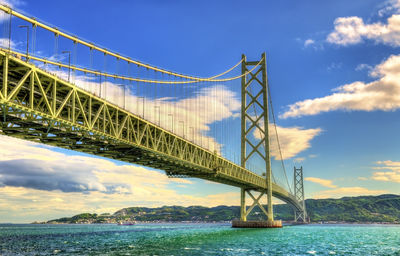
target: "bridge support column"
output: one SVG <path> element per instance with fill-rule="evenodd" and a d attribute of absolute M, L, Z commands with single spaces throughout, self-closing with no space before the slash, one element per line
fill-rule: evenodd
<path fill-rule="evenodd" d="M 302 204 L 302 210 L 298 210 L 296 209 L 294 213 L 295 218 L 294 221 L 296 222 L 307 223 L 308 219 L 305 204 L 304 193 L 303 174 L 303 170 L 302 166 L 299 168 L 294 167 L 294 191 L 296 199 Z"/>
<path fill-rule="evenodd" d="M 250 190 L 248 190 L 241 188 L 241 221 L 247 221 L 247 217 L 256 206 L 258 206 L 260 209 L 265 215 L 269 221 L 274 221 L 268 217 L 271 215 L 265 209 L 262 205 L 261 206 L 260 200 L 265 194 L 265 192 L 262 192 L 256 197 L 252 194 Z M 247 207 L 245 203 L 245 200 L 246 194 L 250 196 L 253 200 L 253 204 L 247 209 Z"/>
<path fill-rule="evenodd" d="M 246 209 L 246 199 L 245 201 L 246 194 L 246 190 L 243 188 L 241 188 L 241 196 L 240 207 L 241 205 L 240 212 L 240 219 L 241 221 L 245 221 L 247 220 Z"/>
<path fill-rule="evenodd" d="M 267 192 L 261 192 L 258 196 L 254 196 L 251 191 L 243 188 L 241 188 L 241 205 L 240 212 L 241 216 L 240 220 L 236 220 L 232 221 L 232 227 L 247 228 L 271 228 L 282 227 L 282 221 L 275 221 L 269 217 L 270 215 L 260 202 L 260 200 Z M 247 221 L 247 218 L 252 211 L 257 205 L 259 208 L 267 218 L 266 220 Z M 252 205 L 247 209 L 246 205 L 245 200 L 246 195 L 250 196 L 253 201 Z"/>
<path fill-rule="evenodd" d="M 241 188 L 241 198 L 240 221 L 232 225 L 239 227 L 274 227 L 281 226 L 281 222 L 274 222 L 272 199 L 272 173 L 270 160 L 269 137 L 269 116 L 268 85 L 266 61 L 266 54 L 263 53 L 260 61 L 247 61 L 246 56 L 242 54 L 242 66 L 241 97 L 242 101 L 241 112 L 241 166 L 248 169 L 248 164 L 252 160 L 258 163 L 263 162 L 262 168 L 258 170 L 259 175 L 265 175 L 265 189 L 256 198 L 251 192 L 252 188 Z M 246 224 L 248 215 L 257 205 L 266 216 L 268 221 L 258 221 L 257 224 Z M 246 207 L 246 195 L 253 199 L 253 203 L 247 211 Z M 261 205 L 260 200 L 265 195 L 267 195 L 267 210 Z"/>

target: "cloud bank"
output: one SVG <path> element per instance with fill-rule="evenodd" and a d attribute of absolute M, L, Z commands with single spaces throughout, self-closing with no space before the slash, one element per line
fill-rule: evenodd
<path fill-rule="evenodd" d="M 313 177 L 308 177 L 304 178 L 304 180 L 309 181 L 315 183 L 316 183 L 325 187 L 332 188 L 337 188 L 337 186 L 333 184 L 331 180 L 324 179 Z"/>
<path fill-rule="evenodd" d="M 340 188 L 339 188 L 328 190 L 321 191 L 314 193 L 312 197 L 315 199 L 336 198 L 340 198 L 346 196 L 356 196 L 375 195 L 379 195 L 384 194 L 389 192 L 386 190 L 372 190 L 362 187 L 342 187 Z"/>
<path fill-rule="evenodd" d="M 392 15 L 383 23 L 379 22 L 366 24 L 362 18 L 354 16 L 350 17 L 339 17 L 334 22 L 334 30 L 327 36 L 326 41 L 332 44 L 340 45 L 344 46 L 358 44 L 366 40 L 370 40 L 376 43 L 379 43 L 396 47 L 400 46 L 400 16 L 398 12 L 400 8 L 400 0 L 392 1 L 390 5 L 378 12 L 379 16 L 384 16 L 388 11 L 396 13 Z"/>
<path fill-rule="evenodd" d="M 311 140 L 317 136 L 321 134 L 322 130 L 318 128 L 305 129 L 301 127 L 283 127 L 277 126 L 277 131 L 279 138 L 279 144 L 281 148 L 283 160 L 291 158 L 296 156 L 300 153 L 311 147 Z M 270 144 L 271 156 L 277 160 L 281 160 L 279 149 L 278 142 L 276 138 L 274 126 L 271 123 L 269 127 L 270 139 Z M 259 136 L 256 132 L 254 136 Z"/>
<path fill-rule="evenodd" d="M 373 173 L 372 179 L 375 180 L 380 181 L 384 181 L 400 183 L 400 162 L 390 161 L 392 160 L 388 160 L 384 161 L 377 161 L 376 164 L 380 166 L 374 167 L 373 168 L 373 169 L 378 170 L 386 170 L 384 171 L 378 171 Z"/>
<path fill-rule="evenodd" d="M 188 179 L 171 179 L 161 172 L 129 164 L 119 164 L 110 160 L 82 155 L 70 155 L 54 151 L 53 147 L 42 145 L 5 136 L 0 136 L 0 221 L 25 221 L 42 220 L 69 215 L 77 214 L 83 210 L 91 212 L 113 212 L 121 208 L 135 205 L 137 206 L 188 205 L 197 205 L 214 206 L 223 204 L 228 205 L 238 204 L 238 193 L 231 192 L 217 193 L 207 193 L 199 195 L 194 195 L 190 193 L 178 193 L 177 185 L 196 186 L 195 181 Z"/>
<path fill-rule="evenodd" d="M 351 111 L 373 111 L 377 110 L 388 111 L 393 111 L 400 108 L 400 55 L 393 55 L 377 66 L 370 72 L 370 76 L 378 79 L 369 83 L 358 81 L 335 88 L 332 94 L 323 97 L 305 100 L 297 102 L 288 106 L 288 110 L 279 116 L 285 118 L 306 116 L 315 115 L 325 112 L 340 110 Z"/>
<path fill-rule="evenodd" d="M 35 143 L 12 138 L 4 136 L 0 136 L 0 153 L 1 157 L 0 166 L 0 187 L 8 186 L 29 188 L 48 191 L 73 192 L 79 192 L 86 193 L 94 191 L 109 194 L 116 193 L 135 194 L 137 187 L 151 186 L 161 187 L 171 182 L 181 182 L 191 184 L 189 180 L 174 179 L 170 180 L 163 174 L 159 172 L 128 164 L 124 165 L 119 165 L 114 162 L 101 158 L 77 155 L 68 155 L 59 152 L 55 152 L 53 147 L 40 145 Z"/>

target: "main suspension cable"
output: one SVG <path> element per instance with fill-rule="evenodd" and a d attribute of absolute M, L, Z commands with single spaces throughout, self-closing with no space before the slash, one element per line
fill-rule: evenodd
<path fill-rule="evenodd" d="M 268 78 L 267 79 L 267 84 L 268 96 L 270 104 L 272 116 L 274 124 L 275 131 L 276 135 L 279 152 L 280 154 L 281 162 L 284 173 L 288 187 L 290 192 L 293 193 L 289 184 L 285 166 L 281 149 L 280 142 L 277 130 L 276 120 L 275 118 L 273 106 L 272 102 L 272 98 L 269 85 Z"/>
<path fill-rule="evenodd" d="M 94 44 L 79 38 L 79 37 L 66 33 L 55 27 L 51 27 L 51 26 L 37 20 L 38 19 L 28 17 L 21 13 L 14 10 L 8 6 L 0 3 L 0 10 L 4 11 L 4 12 L 26 21 L 32 24 L 33 26 L 40 27 L 55 34 L 56 38 L 57 37 L 61 36 L 74 42 L 88 47 L 92 50 L 96 50 L 105 54 L 105 55 L 109 55 L 128 62 L 129 63 L 133 63 L 137 65 L 148 69 L 167 74 L 191 80 L 200 81 L 210 81 L 225 74 L 229 72 L 242 63 L 243 59 L 233 67 L 222 73 L 215 75 L 211 77 L 205 78 L 182 74 L 171 71 L 164 69 L 135 60 L 128 57 L 122 56 L 121 54 L 113 52 Z M 221 80 L 224 81 L 230 81 L 228 80 Z"/>
<path fill-rule="evenodd" d="M 28 56 L 24 53 L 18 51 L 12 50 L 7 50 L 1 47 L 0 49 L 6 50 L 15 55 L 27 58 L 47 64 L 50 64 L 55 66 L 60 67 L 66 68 L 87 73 L 95 74 L 96 75 L 114 78 L 125 80 L 141 82 L 147 83 L 170 84 L 187 84 L 194 83 L 202 81 L 213 82 L 223 82 L 235 80 L 240 78 L 248 74 L 254 70 L 254 69 L 260 65 L 263 59 L 262 59 L 250 70 L 243 74 L 232 77 L 219 79 L 199 80 L 174 81 L 162 80 L 157 80 L 138 78 L 125 76 L 98 71 L 88 69 L 70 65 L 59 62 L 53 61 L 43 58 L 31 55 Z M 231 70 L 239 65 L 243 60 L 242 60 L 229 70 L 225 71 L 226 74 Z"/>

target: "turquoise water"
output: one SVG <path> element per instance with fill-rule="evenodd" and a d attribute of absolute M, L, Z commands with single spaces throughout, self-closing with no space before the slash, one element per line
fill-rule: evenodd
<path fill-rule="evenodd" d="M 279 229 L 232 229 L 229 224 L 138 224 L 134 226 L 102 225 L 0 225 L 0 255 L 247 255 L 389 255 L 400 255 L 400 226 L 380 225 L 316 225 L 290 226 Z"/>

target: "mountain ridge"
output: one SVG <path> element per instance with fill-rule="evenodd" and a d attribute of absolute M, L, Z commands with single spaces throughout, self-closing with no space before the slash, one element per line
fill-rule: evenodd
<path fill-rule="evenodd" d="M 374 222 L 375 223 L 400 223 L 400 195 L 388 194 L 373 196 L 344 197 L 339 199 L 308 199 L 305 201 L 307 211 L 310 217 L 311 222 L 339 222 L 362 223 Z M 144 207 L 129 207 L 121 209 L 112 214 L 106 213 L 101 214 L 89 213 L 83 213 L 71 217 L 67 217 L 51 220 L 44 223 L 116 223 L 119 221 L 162 222 L 180 222 L 184 221 L 201 222 L 216 222 L 229 221 L 240 217 L 240 207 L 220 205 L 215 207 L 193 206 L 186 207 L 180 206 Z M 293 209 L 288 204 L 278 204 L 274 206 L 275 219 L 280 219 L 286 221 L 294 220 Z M 261 211 L 257 207 L 248 217 L 249 220 L 261 219 L 264 217 Z"/>

